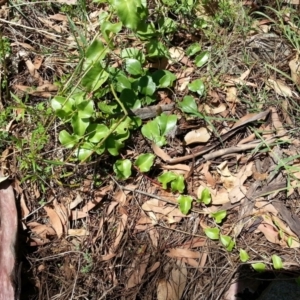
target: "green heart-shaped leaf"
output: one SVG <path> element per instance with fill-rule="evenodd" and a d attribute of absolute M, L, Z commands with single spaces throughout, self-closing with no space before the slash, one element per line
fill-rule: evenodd
<path fill-rule="evenodd" d="M 219 229 L 215 227 L 216 228 L 208 228 L 210 227 L 206 228 L 205 227 L 204 231 L 207 237 L 213 240 L 218 240 L 219 238 L 220 231 Z"/>
<path fill-rule="evenodd" d="M 205 88 L 202 80 L 198 79 L 197 79 L 193 81 L 188 85 L 189 90 L 193 92 L 195 92 L 199 94 L 201 97 L 204 94 Z"/>
<path fill-rule="evenodd" d="M 132 75 L 141 75 L 143 72 L 142 66 L 140 62 L 136 59 L 135 59 L 130 58 L 125 60 L 125 68 L 128 73 Z"/>
<path fill-rule="evenodd" d="M 195 61 L 196 66 L 200 68 L 201 67 L 208 62 L 209 58 L 209 54 L 210 55 L 208 51 L 205 51 L 200 54 L 196 56 Z"/>
<path fill-rule="evenodd" d="M 137 166 L 140 171 L 143 172 L 148 172 L 151 168 L 153 164 L 155 157 L 156 156 L 150 153 L 146 153 L 144 154 L 139 155 L 135 162 L 135 166 Z"/>
<path fill-rule="evenodd" d="M 66 148 L 73 148 L 79 141 L 80 139 L 81 138 L 75 135 L 70 135 L 66 130 L 62 130 L 59 134 L 59 140 L 62 145 Z"/>
<path fill-rule="evenodd" d="M 113 166 L 114 171 L 118 179 L 124 180 L 129 178 L 131 175 L 131 169 L 132 165 L 130 160 L 126 159 L 122 160 L 117 160 Z"/>
<path fill-rule="evenodd" d="M 191 208 L 191 205 L 193 200 L 191 196 L 187 196 L 181 195 L 177 198 L 177 200 L 179 204 L 179 208 L 182 213 L 186 215 L 187 215 Z"/>
<path fill-rule="evenodd" d="M 239 254 L 240 260 L 243 262 L 247 262 L 249 259 L 250 258 L 248 254 L 245 250 L 241 249 L 240 248 Z"/>

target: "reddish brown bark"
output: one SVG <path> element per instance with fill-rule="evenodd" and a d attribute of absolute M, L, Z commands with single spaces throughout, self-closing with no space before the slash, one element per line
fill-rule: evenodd
<path fill-rule="evenodd" d="M 14 194 L 13 189 L 7 180 L 0 184 L 0 249 L 0 300 L 14 300 L 15 298 L 14 276 L 15 260 L 15 245 L 17 230 L 17 212 Z M 0 175 L 1 178 L 1 172 Z"/>

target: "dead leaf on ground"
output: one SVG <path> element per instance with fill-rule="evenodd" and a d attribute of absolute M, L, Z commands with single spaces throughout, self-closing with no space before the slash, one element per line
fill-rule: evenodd
<path fill-rule="evenodd" d="M 182 172 L 184 174 L 188 173 L 189 171 L 190 173 L 191 168 L 190 166 L 183 164 L 175 164 L 173 165 L 161 165 L 161 168 L 165 170 L 173 170 Z"/>
<path fill-rule="evenodd" d="M 171 47 L 170 49 L 169 47 L 170 60 L 169 58 L 168 62 L 171 66 L 172 64 L 180 62 L 184 57 L 185 56 L 185 52 L 183 48 L 179 47 Z"/>
<path fill-rule="evenodd" d="M 217 170 L 220 175 L 221 175 L 220 180 L 225 188 L 229 191 L 234 187 L 234 184 L 236 180 L 236 176 L 232 175 L 228 167 L 228 163 L 226 160 L 219 165 L 217 166 Z"/>
<path fill-rule="evenodd" d="M 154 143 L 153 142 L 151 146 L 153 151 L 153 152 L 165 162 L 171 160 L 171 158 L 167 153 Z"/>
<path fill-rule="evenodd" d="M 237 95 L 237 88 L 235 87 L 229 87 L 228 89 L 227 87 L 226 96 L 226 101 L 230 103 L 240 103 L 240 101 Z"/>
<path fill-rule="evenodd" d="M 292 125 L 293 123 L 288 113 L 289 103 L 286 99 L 282 101 L 281 105 L 282 107 L 282 111 L 284 119 L 285 120 L 287 124 Z M 282 134 L 283 134 L 283 131 L 279 132 Z"/>
<path fill-rule="evenodd" d="M 55 230 L 58 237 L 58 238 L 62 237 L 63 233 L 63 226 L 60 219 L 58 215 L 55 211 L 55 210 L 49 207 L 45 206 L 44 209 L 46 212 L 49 218 L 51 225 L 54 229 Z"/>
<path fill-rule="evenodd" d="M 211 135 L 207 129 L 208 128 L 202 127 L 196 130 L 193 130 L 186 134 L 184 138 L 186 145 L 192 144 L 195 143 L 205 143 L 210 139 Z"/>
<path fill-rule="evenodd" d="M 128 289 L 134 287 L 142 282 L 142 278 L 145 273 L 149 261 L 150 255 L 151 254 L 142 254 L 144 255 L 137 256 L 134 260 L 130 267 L 130 270 L 134 270 L 133 271 L 130 276 L 126 285 L 126 286 Z"/>
<path fill-rule="evenodd" d="M 67 233 L 68 233 L 69 236 L 88 236 L 89 234 L 89 233 L 86 229 L 82 228 L 78 228 L 80 229 L 69 229 Z"/>
<path fill-rule="evenodd" d="M 243 185 L 247 178 L 251 176 L 252 175 L 253 161 L 248 164 L 243 166 L 235 178 L 235 180 L 233 184 L 234 185 L 232 189 L 230 190 L 229 194 L 229 198 L 232 204 L 236 203 L 240 201 L 245 197 L 247 190 L 245 186 Z"/>
<path fill-rule="evenodd" d="M 76 212 L 78 215 L 77 219 L 81 218 L 79 216 L 81 215 L 82 217 L 87 216 L 87 213 L 102 201 L 103 197 L 107 195 L 108 191 L 112 190 L 111 189 L 111 186 L 107 186 L 100 189 L 97 194 L 99 196 L 95 197 L 95 199 L 91 200 L 80 210 L 79 210 Z M 72 213 L 72 218 L 73 216 L 73 211 Z"/>
<path fill-rule="evenodd" d="M 293 95 L 293 93 L 290 87 L 288 86 L 282 81 L 278 79 L 269 78 L 267 81 L 267 86 L 272 89 L 278 94 L 282 96 L 288 97 L 292 97 Z"/>
<path fill-rule="evenodd" d="M 49 18 L 50 19 L 58 21 L 62 21 L 67 22 L 68 20 L 67 16 L 59 13 L 58 13 L 54 15 L 50 15 Z M 98 11 L 97 13 L 99 13 Z"/>
<path fill-rule="evenodd" d="M 204 109 L 206 113 L 213 115 L 219 114 L 225 111 L 226 109 L 226 108 L 225 104 L 221 103 L 218 107 L 215 107 L 213 108 L 207 105 L 204 105 Z"/>
<path fill-rule="evenodd" d="M 117 229 L 115 240 L 111 250 L 111 252 L 115 252 L 117 250 L 118 246 L 119 245 L 125 231 L 126 226 L 127 224 L 128 216 L 125 214 L 123 214 L 120 219 Z"/>
<path fill-rule="evenodd" d="M 199 237 L 195 237 L 181 245 L 182 248 L 193 248 L 202 247 L 206 245 L 207 239 L 205 238 Z"/>
<path fill-rule="evenodd" d="M 300 61 L 298 56 L 289 62 L 289 66 L 291 71 L 291 76 L 294 82 L 298 85 L 300 85 Z"/>
<path fill-rule="evenodd" d="M 279 239 L 279 233 L 277 229 L 273 224 L 271 220 L 267 219 L 269 218 L 265 216 L 263 216 L 264 221 L 257 227 L 257 231 L 258 230 L 263 233 L 268 241 L 272 243 L 281 245 L 282 244 Z"/>
<path fill-rule="evenodd" d="M 69 207 L 71 210 L 77 207 L 83 200 L 83 199 L 79 193 L 78 192 L 75 198 L 69 205 Z"/>
<path fill-rule="evenodd" d="M 150 273 L 155 272 L 153 271 L 157 270 L 160 265 L 160 262 L 156 262 L 149 268 L 148 268 L 147 272 Z"/>
<path fill-rule="evenodd" d="M 42 239 L 46 239 L 48 236 L 52 236 L 56 234 L 55 230 L 52 228 L 44 224 L 39 224 L 32 226 L 34 225 L 30 223 L 26 225 L 30 228 L 30 229 L 32 233 Z"/>
<path fill-rule="evenodd" d="M 201 253 L 197 251 L 193 251 L 185 248 L 172 248 L 165 254 L 169 257 L 174 258 L 191 258 L 196 259 L 201 257 Z"/>
<path fill-rule="evenodd" d="M 157 289 L 157 299 L 160 300 L 180 300 L 183 294 L 186 285 L 187 279 L 187 270 L 184 262 L 180 261 L 177 261 L 176 264 L 172 270 L 168 279 L 161 279 L 158 284 Z"/>
<path fill-rule="evenodd" d="M 149 230 L 147 232 L 149 233 L 150 239 L 154 248 L 157 248 L 158 246 L 159 237 L 159 233 L 155 226 L 154 227 L 151 223 Z"/>
<path fill-rule="evenodd" d="M 30 213 L 28 208 L 27 207 L 26 202 L 25 204 L 25 199 L 24 194 L 21 195 L 20 204 L 22 212 L 22 218 L 26 218 L 29 214 Z"/>

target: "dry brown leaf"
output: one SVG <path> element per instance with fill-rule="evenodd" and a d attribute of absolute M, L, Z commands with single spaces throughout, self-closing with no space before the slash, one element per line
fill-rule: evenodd
<path fill-rule="evenodd" d="M 146 271 L 149 273 L 151 273 L 155 271 L 155 269 L 156 271 L 159 266 L 160 266 L 160 262 L 156 262 Z"/>
<path fill-rule="evenodd" d="M 172 170 L 183 171 L 185 173 L 189 172 L 191 168 L 190 166 L 183 164 L 175 164 L 173 165 L 162 165 L 161 168 L 167 170 Z"/>
<path fill-rule="evenodd" d="M 55 199 L 53 202 L 54 209 L 57 214 L 59 217 L 61 221 L 63 228 L 63 232 L 65 232 L 67 231 L 67 227 L 70 215 L 70 211 L 68 211 L 66 207 L 62 204 L 58 204 L 57 200 Z"/>
<path fill-rule="evenodd" d="M 159 233 L 156 228 L 152 225 L 150 225 L 150 227 L 148 231 L 150 238 L 152 242 L 153 247 L 156 248 L 157 248 L 158 244 L 159 237 Z"/>
<path fill-rule="evenodd" d="M 127 198 L 125 192 L 121 189 L 119 189 L 114 195 L 113 197 L 116 201 L 122 205 L 122 206 L 126 204 L 126 202 Z"/>
<path fill-rule="evenodd" d="M 193 248 L 202 247 L 206 245 L 207 239 L 202 237 L 195 237 L 181 245 L 182 248 Z"/>
<path fill-rule="evenodd" d="M 233 188 L 230 190 L 229 194 L 229 198 L 232 204 L 238 202 L 244 198 L 246 194 L 247 190 L 245 186 L 243 186 L 243 185 L 247 178 L 251 176 L 253 167 L 253 161 L 242 167 L 236 177 Z"/>
<path fill-rule="evenodd" d="M 73 221 L 80 219 L 85 218 L 88 216 L 88 212 L 85 212 L 78 210 L 74 211 L 71 212 L 71 217 Z"/>
<path fill-rule="evenodd" d="M 299 85 L 300 85 L 300 61 L 298 55 L 297 57 L 289 62 L 289 66 L 291 71 L 291 77 L 296 84 Z"/>
<path fill-rule="evenodd" d="M 227 87 L 226 96 L 226 101 L 230 103 L 240 103 L 240 101 L 237 95 L 237 88 L 235 87 L 229 87 L 228 89 Z"/>
<path fill-rule="evenodd" d="M 187 87 L 191 80 L 191 76 L 190 75 L 194 72 L 194 68 L 192 67 L 190 67 L 185 69 L 179 73 L 176 74 L 177 80 L 178 90 L 180 91 L 184 91 Z"/>
<path fill-rule="evenodd" d="M 26 202 L 25 204 L 25 199 L 24 194 L 21 195 L 20 204 L 22 212 L 22 218 L 26 218 L 29 214 L 30 213 L 28 208 L 27 207 Z"/>
<path fill-rule="evenodd" d="M 68 20 L 67 16 L 59 13 L 58 14 L 52 15 L 47 16 L 50 18 L 48 19 L 50 19 L 58 21 L 62 21 L 67 22 Z M 99 13 L 98 11 L 97 13 Z"/>
<path fill-rule="evenodd" d="M 194 251 L 184 248 L 172 248 L 165 254 L 169 257 L 174 258 L 191 258 L 195 259 L 196 258 L 200 258 L 202 253 Z"/>
<path fill-rule="evenodd" d="M 257 208 L 259 214 L 266 213 L 271 213 L 275 215 L 279 214 L 278 213 L 277 209 L 271 204 L 269 202 L 262 200 L 262 201 L 258 199 L 255 203 L 255 207 Z"/>
<path fill-rule="evenodd" d="M 152 147 L 153 152 L 164 161 L 166 162 L 167 161 L 171 160 L 171 157 L 164 151 L 158 146 L 156 144 L 152 143 L 151 147 Z"/>
<path fill-rule="evenodd" d="M 108 253 L 110 254 L 102 255 L 100 256 L 100 260 L 103 261 L 107 261 L 116 256 L 116 254 L 114 253 Z"/>
<path fill-rule="evenodd" d="M 43 61 L 43 57 L 41 56 L 36 56 L 34 59 L 34 60 L 33 64 L 35 69 L 38 70 L 39 70 L 41 66 Z"/>
<path fill-rule="evenodd" d="M 278 231 L 274 225 L 269 224 L 265 221 L 261 224 L 256 228 L 263 233 L 268 241 L 272 243 L 279 244 L 280 244 L 279 235 Z M 265 220 L 265 218 L 263 219 Z"/>
<path fill-rule="evenodd" d="M 107 195 L 108 191 L 112 190 L 111 189 L 111 186 L 108 186 L 101 188 L 98 193 L 98 197 L 88 202 L 81 210 L 83 213 L 87 213 L 88 212 L 92 209 L 98 204 L 102 201 L 103 197 Z"/>
<path fill-rule="evenodd" d="M 169 58 L 168 62 L 171 66 L 172 64 L 180 62 L 184 57 L 185 55 L 185 51 L 180 47 L 173 47 L 169 48 L 170 60 Z"/>
<path fill-rule="evenodd" d="M 21 46 L 25 49 L 35 52 L 37 51 L 30 45 L 26 43 L 15 42 L 10 44 L 12 45 L 10 46 Z"/>
<path fill-rule="evenodd" d="M 284 232 L 290 236 L 295 237 L 297 239 L 298 239 L 297 235 L 292 231 L 291 230 L 278 216 L 274 215 L 270 216 L 272 217 L 273 223 L 277 226 Z"/>
<path fill-rule="evenodd" d="M 170 275 L 169 282 L 173 289 L 174 300 L 180 300 L 183 294 L 187 281 L 187 269 L 185 263 L 177 260 L 176 263 L 176 267 L 173 268 Z"/>
<path fill-rule="evenodd" d="M 282 111 L 284 119 L 285 120 L 287 124 L 292 125 L 293 123 L 293 122 L 290 117 L 288 113 L 289 102 L 285 99 L 286 100 L 283 100 L 281 104 L 282 108 Z M 284 135 L 284 130 L 282 130 L 277 134 L 281 134 Z"/>
<path fill-rule="evenodd" d="M 217 182 L 216 181 L 216 180 L 209 171 L 211 163 L 212 162 L 207 162 L 203 164 L 203 167 L 201 172 L 204 176 L 206 180 L 207 185 L 213 188 L 215 187 Z"/>
<path fill-rule="evenodd" d="M 219 114 L 225 111 L 226 109 L 225 103 L 224 105 L 223 103 L 218 106 L 219 107 L 212 108 L 206 104 L 205 106 L 204 104 L 204 109 L 206 113 L 213 115 Z"/>
<path fill-rule="evenodd" d="M 172 287 L 169 282 L 165 279 L 161 279 L 158 281 L 157 292 L 157 300 L 177 300 L 173 295 L 173 291 Z"/>
<path fill-rule="evenodd" d="M 55 211 L 55 210 L 49 207 L 45 206 L 44 209 L 46 212 L 49 218 L 51 225 L 54 229 L 55 230 L 58 237 L 58 238 L 62 237 L 63 233 L 63 226 L 60 219 L 58 215 Z"/>
<path fill-rule="evenodd" d="M 184 138 L 186 145 L 188 145 L 194 143 L 205 143 L 210 139 L 211 135 L 205 127 L 202 127 L 196 130 L 193 130 L 186 134 Z"/>
<path fill-rule="evenodd" d="M 40 238 L 42 239 L 46 239 L 48 235 L 49 236 L 52 236 L 56 234 L 55 230 L 52 228 L 44 224 L 39 224 L 33 227 L 30 227 L 29 223 L 28 225 L 31 229 L 31 232 L 36 235 Z"/>
<path fill-rule="evenodd" d="M 211 193 L 211 195 L 212 199 L 211 204 L 215 205 L 219 205 L 224 204 L 230 202 L 229 195 L 228 191 L 224 190 L 220 190 L 213 193 Z"/>
<path fill-rule="evenodd" d="M 111 202 L 107 208 L 106 211 L 106 215 L 109 216 L 114 210 L 119 203 L 116 201 L 111 201 Z"/>
<path fill-rule="evenodd" d="M 116 236 L 114 243 L 111 250 L 113 250 L 110 252 L 114 252 L 116 251 L 119 244 L 122 238 L 125 231 L 126 226 L 127 224 L 128 216 L 125 214 L 123 214 L 120 219 L 117 229 Z"/>
<path fill-rule="evenodd" d="M 130 276 L 126 285 L 126 286 L 128 289 L 134 287 L 142 282 L 142 278 L 146 270 L 150 256 L 150 254 L 144 254 L 140 256 L 138 256 L 136 257 L 132 264 L 130 269 L 133 270 L 133 271 Z"/>
<path fill-rule="evenodd" d="M 226 160 L 219 165 L 217 166 L 217 170 L 220 175 L 221 175 L 220 180 L 223 184 L 223 185 L 229 192 L 234 186 L 235 181 L 236 183 L 236 177 L 232 175 L 228 168 L 228 165 Z"/>
<path fill-rule="evenodd" d="M 82 228 L 78 228 L 80 229 L 69 229 L 67 233 L 68 233 L 69 236 L 88 236 L 89 234 L 89 233 L 86 229 Z"/>
<path fill-rule="evenodd" d="M 71 210 L 77 207 L 83 200 L 83 199 L 79 193 L 78 192 L 75 198 L 69 205 L 69 207 Z"/>
<path fill-rule="evenodd" d="M 274 91 L 278 94 L 282 96 L 291 97 L 293 96 L 293 93 L 290 87 L 288 86 L 282 81 L 278 79 L 277 80 L 270 78 L 269 78 L 267 82 L 267 84 L 270 88 L 274 89 Z"/>

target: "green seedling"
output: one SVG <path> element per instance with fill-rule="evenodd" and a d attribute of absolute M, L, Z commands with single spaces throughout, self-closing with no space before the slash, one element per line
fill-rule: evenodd
<path fill-rule="evenodd" d="M 155 157 L 155 155 L 148 153 L 143 154 L 139 155 L 134 164 L 139 170 L 141 172 L 148 172 L 151 168 L 153 165 Z"/>
<path fill-rule="evenodd" d="M 191 196 L 181 195 L 177 198 L 177 200 L 179 204 L 179 208 L 182 213 L 186 215 L 188 214 L 191 208 L 192 202 L 193 200 Z"/>
<path fill-rule="evenodd" d="M 198 43 L 193 43 L 195 44 L 191 44 L 186 50 L 186 54 L 189 56 L 192 56 L 201 51 L 201 45 Z"/>
<path fill-rule="evenodd" d="M 239 254 L 240 260 L 243 262 L 247 262 L 249 259 L 250 258 L 248 254 L 245 250 L 241 249 L 240 248 Z"/>
<path fill-rule="evenodd" d="M 219 240 L 220 235 L 220 231 L 219 228 L 215 227 L 216 228 L 208 228 L 210 227 L 206 228 L 205 227 L 204 231 L 207 237 L 211 239 L 212 240 Z"/>
<path fill-rule="evenodd" d="M 177 116 L 175 115 L 167 115 L 163 113 L 159 116 L 157 116 L 154 120 L 149 122 L 143 126 L 141 130 L 143 135 L 150 140 L 160 147 L 165 145 L 167 141 L 166 140 L 166 135 L 175 129 L 177 121 Z"/>
<path fill-rule="evenodd" d="M 211 202 L 211 194 L 209 189 L 207 188 L 206 188 L 202 191 L 200 199 L 197 199 L 197 202 L 204 203 L 205 205 L 209 205 Z"/>
<path fill-rule="evenodd" d="M 117 178 L 123 180 L 124 180 L 128 179 L 131 175 L 131 169 L 132 165 L 130 160 L 126 159 L 122 160 L 118 160 L 114 163 L 113 168 Z"/>
<path fill-rule="evenodd" d="M 227 213 L 225 210 L 221 210 L 214 213 L 211 213 L 210 215 L 213 219 L 214 217 L 214 219 L 217 224 L 222 223 L 223 219 L 226 217 Z"/>
<path fill-rule="evenodd" d="M 135 30 L 137 29 L 139 24 L 145 19 L 148 13 L 146 5 L 146 1 L 140 0 L 125 0 L 127 1 L 119 0 L 112 0 L 111 3 L 123 25 L 130 29 Z"/>
<path fill-rule="evenodd" d="M 198 79 L 197 79 L 193 81 L 188 85 L 189 90 L 193 92 L 196 92 L 199 96 L 203 96 L 205 89 L 204 85 L 202 80 Z"/>
<path fill-rule="evenodd" d="M 251 264 L 252 268 L 256 271 L 260 273 L 261 273 L 265 272 L 266 268 L 266 265 L 264 263 L 258 262 L 260 263 L 255 263 Z"/>
<path fill-rule="evenodd" d="M 166 189 L 168 188 L 168 184 L 171 183 L 171 188 L 172 192 L 177 192 L 183 193 L 185 189 L 184 177 L 182 175 L 178 175 L 172 172 L 166 172 L 158 177 L 158 181 L 161 183 L 162 183 L 163 188 Z"/>
<path fill-rule="evenodd" d="M 231 252 L 235 245 L 235 243 L 230 236 L 224 235 L 221 234 L 220 237 L 220 241 L 224 247 L 225 247 L 228 252 Z"/>
<path fill-rule="evenodd" d="M 282 259 L 278 256 L 276 255 L 272 255 L 272 261 L 274 269 L 277 270 L 282 269 L 283 267 Z"/>
<path fill-rule="evenodd" d="M 209 59 L 210 53 L 207 51 L 205 51 L 195 57 L 195 62 L 196 66 L 200 68 L 201 67 L 207 63 Z"/>

